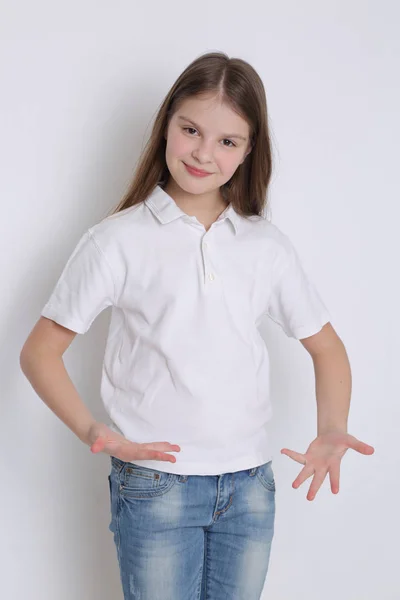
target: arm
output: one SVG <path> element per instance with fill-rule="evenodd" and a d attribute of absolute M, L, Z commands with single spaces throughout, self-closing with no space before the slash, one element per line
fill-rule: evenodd
<path fill-rule="evenodd" d="M 23 372 L 40 398 L 77 436 L 81 441 L 88 445 L 93 453 L 103 452 L 119 458 L 124 461 L 131 461 L 137 459 L 158 460 L 176 462 L 176 458 L 169 452 L 180 452 L 180 446 L 166 442 L 136 443 L 113 431 L 106 425 L 95 420 L 81 399 L 65 368 L 62 356 L 76 336 L 76 332 L 64 327 L 52 320 L 41 316 L 26 341 L 20 353 L 20 365 Z"/>
<path fill-rule="evenodd" d="M 20 365 L 23 372 L 38 395 L 44 402 L 77 436 L 82 442 L 89 444 L 88 433 L 95 420 L 85 406 L 71 380 L 65 368 L 62 356 L 74 339 L 77 333 L 41 316 L 25 342 L 20 354 Z"/>
<path fill-rule="evenodd" d="M 334 431 L 347 432 L 348 418 L 350 404 L 352 380 L 350 366 L 346 350 L 342 341 L 329 322 L 317 334 L 300 340 L 303 346 L 309 353 L 313 361 L 315 377 L 317 406 L 317 435 Z"/>
<path fill-rule="evenodd" d="M 340 466 L 341 460 L 349 448 L 353 449 L 362 454 L 369 455 L 374 453 L 374 448 L 351 435 L 347 431 L 347 427 L 351 390 L 351 371 L 346 351 L 343 344 L 330 323 L 327 323 L 318 333 L 300 340 L 313 359 L 315 375 L 317 404 L 317 437 L 309 446 L 304 454 L 285 448 L 280 451 L 304 466 L 292 485 L 296 489 L 309 478 L 313 477 L 307 496 L 308 501 L 314 499 L 326 476 L 329 472 L 331 491 L 336 494 L 339 490 Z"/>

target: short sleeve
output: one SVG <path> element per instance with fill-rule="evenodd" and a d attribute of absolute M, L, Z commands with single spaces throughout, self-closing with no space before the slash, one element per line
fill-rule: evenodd
<path fill-rule="evenodd" d="M 288 337 L 299 339 L 308 337 L 320 331 L 324 325 L 330 321 L 331 317 L 313 282 L 307 276 L 297 252 L 288 237 L 284 235 L 284 243 L 280 249 L 278 272 L 273 277 L 273 284 L 267 313 L 269 317 L 281 327 Z"/>
<path fill-rule="evenodd" d="M 91 232 L 87 230 L 81 238 L 70 256 L 46 304 L 42 310 L 41 315 L 55 321 L 63 326 L 81 334 L 86 333 L 97 315 L 103 310 L 114 303 L 115 287 L 111 268 Z"/>

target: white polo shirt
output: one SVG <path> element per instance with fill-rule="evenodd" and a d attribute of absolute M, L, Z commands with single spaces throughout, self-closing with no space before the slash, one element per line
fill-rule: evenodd
<path fill-rule="evenodd" d="M 273 459 L 266 425 L 273 414 L 269 394 L 270 381 L 268 351 L 258 329 L 261 319 L 266 315 L 281 326 L 288 336 L 299 339 L 316 334 L 331 318 L 317 291 L 305 273 L 295 249 L 285 234 L 263 217 L 241 217 L 230 204 L 208 230 L 194 217 L 188 216 L 160 186 L 156 186 L 146 201 L 107 217 L 86 231 L 78 242 L 41 314 L 80 334 L 87 331 L 98 314 L 108 306 L 112 307 L 101 380 L 101 397 L 110 419 L 110 427 L 134 442 L 168 441 L 181 446 L 175 463 L 136 459 L 135 464 L 179 474 L 211 475 L 251 468 Z"/>

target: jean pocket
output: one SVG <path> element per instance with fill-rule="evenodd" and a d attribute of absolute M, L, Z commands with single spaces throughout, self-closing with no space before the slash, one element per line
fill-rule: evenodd
<path fill-rule="evenodd" d="M 268 491 L 275 492 L 276 490 L 274 474 L 272 467 L 272 461 L 262 464 L 257 467 L 256 475 L 259 481 Z"/>
<path fill-rule="evenodd" d="M 172 473 L 165 472 L 129 463 L 125 463 L 121 470 L 119 475 L 120 483 L 119 490 L 121 495 L 130 498 L 148 498 L 160 496 L 169 491 L 177 480 L 177 475 Z"/>

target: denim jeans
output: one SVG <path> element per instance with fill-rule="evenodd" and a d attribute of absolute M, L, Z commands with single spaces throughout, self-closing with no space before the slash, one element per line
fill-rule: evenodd
<path fill-rule="evenodd" d="M 125 600 L 260 600 L 268 568 L 275 519 L 275 484 L 271 461 L 250 469 L 218 475 L 179 475 L 140 466 L 111 457 L 111 471 L 108 478 L 111 504 L 111 521 L 109 527 L 114 537 Z"/>

